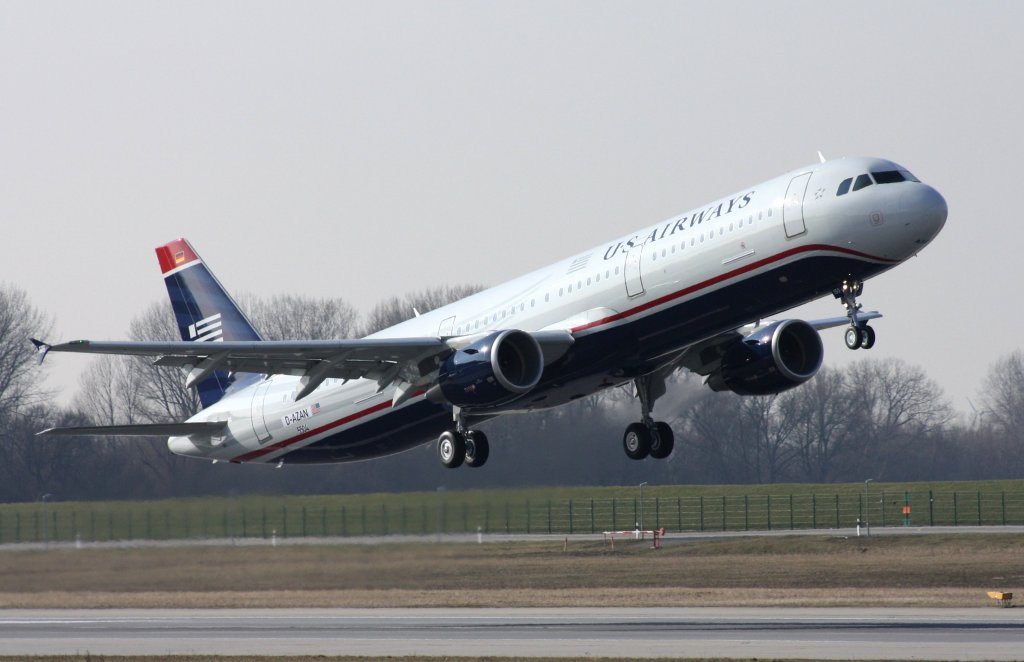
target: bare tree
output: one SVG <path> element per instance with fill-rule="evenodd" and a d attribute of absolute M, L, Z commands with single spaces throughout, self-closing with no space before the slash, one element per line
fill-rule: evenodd
<path fill-rule="evenodd" d="M 267 340 L 340 339 L 352 337 L 356 333 L 357 313 L 351 304 L 341 298 L 319 299 L 295 295 L 275 295 L 269 299 L 263 299 L 251 294 L 245 294 L 239 297 L 238 303 L 259 333 Z"/>
<path fill-rule="evenodd" d="M 39 380 L 41 372 L 36 365 L 29 341 L 31 337 L 41 338 L 48 335 L 52 324 L 51 320 L 32 305 L 24 291 L 12 285 L 0 284 L 0 423 L 16 414 L 19 408 L 27 404 L 39 393 Z"/>
<path fill-rule="evenodd" d="M 804 479 L 816 482 L 832 482 L 842 474 L 844 456 L 849 456 L 858 439 L 856 431 L 850 422 L 855 406 L 847 394 L 847 381 L 844 372 L 824 367 L 809 383 L 789 392 L 786 398 L 793 401 L 797 413 L 796 436 L 796 447 Z"/>
<path fill-rule="evenodd" d="M 476 284 L 464 284 L 466 285 L 442 286 L 428 288 L 399 297 L 395 296 L 381 301 L 373 307 L 367 315 L 362 326 L 361 335 L 368 335 L 415 317 L 415 312 L 424 313 L 447 304 L 464 298 L 482 290 L 484 286 Z"/>
<path fill-rule="evenodd" d="M 1024 352 L 1017 350 L 999 359 L 990 369 L 984 383 L 982 420 L 975 435 L 989 438 L 995 450 L 1001 468 L 1008 476 L 1019 477 L 1024 474 Z"/>

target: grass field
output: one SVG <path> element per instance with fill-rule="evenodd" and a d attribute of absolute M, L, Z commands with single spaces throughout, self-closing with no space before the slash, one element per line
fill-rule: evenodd
<path fill-rule="evenodd" d="M 215 547 L 26 551 L 0 551 L 0 607 L 201 607 L 600 606 L 821 605 L 986 606 L 986 590 L 1024 591 L 1024 534 L 893 536 L 865 538 L 814 536 L 668 542 L 660 551 L 643 542 L 617 544 L 614 552 L 594 541 L 465 544 Z"/>
<path fill-rule="evenodd" d="M 318 496 L 257 496 L 154 501 L 30 503 L 0 505 L 0 543 L 57 540 L 102 540 L 381 535 L 449 532 L 574 533 L 633 528 L 641 520 L 645 528 L 664 527 L 670 531 L 832 528 L 853 526 L 859 518 L 880 526 L 902 523 L 904 505 L 910 506 L 914 525 L 1024 524 L 1024 480 L 894 484 L 871 484 L 866 494 L 863 484 L 728 486 L 646 486 L 642 501 L 637 487 L 592 487 Z"/>

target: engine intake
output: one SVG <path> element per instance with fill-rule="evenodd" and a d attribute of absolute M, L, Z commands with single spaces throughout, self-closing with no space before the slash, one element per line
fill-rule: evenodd
<path fill-rule="evenodd" d="M 767 326 L 754 332 L 725 351 L 719 369 L 709 376 L 708 385 L 715 391 L 728 390 L 741 395 L 763 395 L 779 393 L 804 383 L 816 374 L 821 365 L 823 356 L 823 346 L 818 332 L 806 322 L 801 320 L 785 320 Z"/>
<path fill-rule="evenodd" d="M 518 330 L 506 330 L 493 333 L 458 350 L 447 359 L 439 370 L 438 384 L 445 399 L 453 405 L 469 408 L 481 408 L 498 406 L 507 403 L 532 390 L 540 380 L 544 366 L 544 357 L 540 345 L 529 333 Z"/>

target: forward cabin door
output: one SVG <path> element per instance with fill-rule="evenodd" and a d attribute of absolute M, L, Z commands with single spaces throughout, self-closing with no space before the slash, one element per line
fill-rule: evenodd
<path fill-rule="evenodd" d="M 806 233 L 806 228 L 803 213 L 803 204 L 805 195 L 812 173 L 804 173 L 793 178 L 788 187 L 783 210 L 783 219 L 786 235 L 791 238 Z"/>
<path fill-rule="evenodd" d="M 643 250 L 645 243 L 632 246 L 626 255 L 624 270 L 625 278 L 625 284 L 628 297 L 635 297 L 644 294 L 645 290 L 642 280 L 641 271 L 641 262 Z"/>

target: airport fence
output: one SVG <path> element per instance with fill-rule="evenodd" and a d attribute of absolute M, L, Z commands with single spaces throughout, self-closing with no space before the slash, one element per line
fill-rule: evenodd
<path fill-rule="evenodd" d="M 912 492 L 698 496 L 588 499 L 584 498 L 501 501 L 446 499 L 421 499 L 408 502 L 346 503 L 344 497 L 317 504 L 253 504 L 223 500 L 186 504 L 173 501 L 88 504 L 35 503 L 0 506 L 0 543 L 86 541 L 379 536 L 469 533 L 534 534 L 576 534 L 664 527 L 668 532 L 821 529 L 852 528 L 859 523 L 877 526 L 940 526 L 1024 525 L 1024 492 L 944 492 L 930 491 Z"/>

